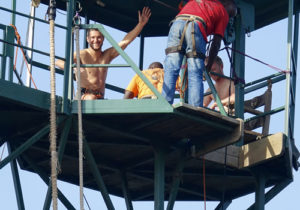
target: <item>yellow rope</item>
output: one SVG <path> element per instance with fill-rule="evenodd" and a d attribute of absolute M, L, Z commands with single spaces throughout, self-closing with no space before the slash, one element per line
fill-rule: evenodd
<path fill-rule="evenodd" d="M 55 75 L 55 56 L 54 35 L 54 20 L 50 20 L 49 22 L 50 26 L 50 74 L 51 78 L 50 79 L 51 91 L 50 102 L 51 100 L 50 111 L 50 142 L 51 164 L 51 180 L 52 192 L 52 196 L 53 210 L 57 210 L 57 165 L 58 159 L 57 161 L 56 140 L 57 135 L 56 126 L 56 96 Z"/>

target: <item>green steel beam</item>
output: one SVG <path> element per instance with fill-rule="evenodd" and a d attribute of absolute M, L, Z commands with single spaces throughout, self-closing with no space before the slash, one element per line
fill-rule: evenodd
<path fill-rule="evenodd" d="M 128 183 L 126 173 L 125 171 L 120 171 L 120 175 L 122 184 L 123 197 L 124 195 L 127 210 L 133 210 L 133 207 L 131 198 L 128 186 Z"/>
<path fill-rule="evenodd" d="M 50 108 L 50 93 L 30 88 L 13 83 L 8 81 L 2 80 L 0 78 L 0 97 L 2 97 L 18 103 L 21 104 L 32 107 L 36 109 L 49 110 Z M 56 108 L 57 113 L 61 113 L 61 103 L 62 99 L 59 95 L 56 98 Z"/>
<path fill-rule="evenodd" d="M 217 92 L 211 79 L 211 78 L 207 72 L 206 68 L 204 71 L 204 72 L 206 80 L 207 81 L 210 88 L 215 99 L 215 101 L 216 101 L 221 114 L 225 116 L 229 116 L 228 115 L 225 110 L 221 101 L 220 97 L 219 97 Z"/>
<path fill-rule="evenodd" d="M 285 106 L 281 106 L 283 107 L 280 107 L 276 109 L 270 110 L 272 111 L 265 112 L 261 114 L 255 116 L 244 120 L 244 122 L 248 122 L 254 120 L 265 116 L 274 114 L 284 110 L 285 108 Z"/>
<path fill-rule="evenodd" d="M 278 76 L 285 75 L 284 73 L 279 72 L 259 79 L 253 81 L 245 84 L 244 87 L 245 88 L 249 86 L 251 86 L 261 82 L 268 81 L 266 80 L 271 79 Z"/>
<path fill-rule="evenodd" d="M 289 185 L 292 181 L 291 179 L 286 179 L 281 182 L 273 186 L 265 195 L 265 203 L 267 203 L 273 198 L 280 193 L 283 189 Z M 254 207 L 255 209 L 255 204 L 251 205 L 247 210 L 255 210 Z"/>
<path fill-rule="evenodd" d="M 45 70 L 50 71 L 50 69 L 49 65 L 44 64 L 39 62 L 33 61 L 31 61 L 31 65 Z M 60 69 L 56 68 L 55 67 L 55 71 L 58 75 L 59 74 L 63 75 L 64 73 L 64 71 Z"/>
<path fill-rule="evenodd" d="M 49 24 L 49 21 L 44 20 L 39 18 L 33 17 L 29 15 L 24 14 L 16 11 L 5 8 L 0 6 L 0 10 L 1 10 L 14 14 L 25 17 L 31 19 L 33 19 L 40 22 L 44 23 Z M 62 28 L 62 29 L 66 29 L 68 28 L 62 25 L 56 24 L 55 23 L 55 27 Z"/>
<path fill-rule="evenodd" d="M 112 100 L 88 100 L 82 101 L 82 113 L 87 114 L 94 114 L 99 113 L 97 114 L 104 113 L 102 114 L 114 113 L 172 113 L 174 109 L 170 106 L 165 106 L 165 102 L 163 104 L 161 100 L 153 99 L 136 100 L 128 99 L 126 100 L 122 99 L 116 99 Z M 77 105 L 77 101 L 75 99 L 72 103 L 72 113 L 76 114 L 78 111 Z"/>
<path fill-rule="evenodd" d="M 265 175 L 262 171 L 258 171 L 258 172 L 259 173 L 255 174 L 256 182 L 255 201 L 255 210 L 264 210 L 265 200 L 265 191 L 266 179 Z"/>
<path fill-rule="evenodd" d="M 16 13 L 15 15 L 16 7 L 16 0 L 13 0 L 12 3 L 12 7 L 11 20 L 11 24 L 14 25 L 16 24 Z"/>
<path fill-rule="evenodd" d="M 216 210 L 226 210 L 228 207 L 232 202 L 232 200 L 228 200 L 230 201 L 226 201 L 222 203 L 221 201 L 215 209 Z"/>
<path fill-rule="evenodd" d="M 199 192 L 199 189 L 191 190 L 190 187 L 181 187 L 183 186 L 179 187 L 179 191 L 180 191 L 194 195 L 199 197 L 199 198 L 203 197 L 203 193 Z M 151 178 L 137 174 L 131 172 L 127 172 L 128 175 L 135 177 L 139 179 L 145 180 L 146 181 L 153 182 L 153 178 Z M 218 196 L 217 195 L 215 196 L 208 196 L 207 194 L 207 198 L 211 200 L 218 200 Z M 166 186 L 169 187 L 169 185 Z M 137 200 L 137 199 L 138 198 L 134 199 Z M 217 194 L 216 192 L 215 194 Z"/>
<path fill-rule="evenodd" d="M 295 16 L 294 31 L 294 36 L 292 54 L 292 65 L 291 72 L 292 70 L 291 77 L 291 90 L 294 90 L 290 92 L 291 96 L 291 100 L 290 117 L 290 132 L 291 140 L 293 141 L 292 144 L 294 144 L 294 130 L 295 114 L 296 92 L 297 72 L 298 47 L 299 25 L 299 12 L 296 12 Z"/>
<path fill-rule="evenodd" d="M 92 153 L 86 140 L 85 138 L 84 140 L 84 147 L 85 155 L 86 157 L 92 173 L 93 174 L 100 191 L 102 195 L 104 201 L 106 205 L 108 210 L 113 210 L 115 209 L 111 200 L 107 189 L 105 185 L 104 181 L 100 172 L 97 165 Z"/>
<path fill-rule="evenodd" d="M 87 122 L 84 124 L 89 125 L 93 125 L 99 128 L 103 129 L 107 131 L 109 131 L 117 135 L 122 135 L 120 136 L 126 137 L 133 138 L 140 141 L 145 142 L 147 143 L 151 141 L 151 139 L 147 138 L 146 138 L 142 136 L 137 135 L 131 132 L 120 131 L 119 129 L 115 129 L 111 127 L 103 125 L 103 124 L 96 122 L 98 123 L 93 123 Z"/>
<path fill-rule="evenodd" d="M 68 117 L 68 118 L 65 123 L 60 139 L 60 143 L 58 149 L 58 164 L 62 164 L 61 163 L 65 149 L 66 144 L 69 133 L 72 123 L 72 117 Z M 46 195 L 43 209 L 45 210 L 49 210 L 50 209 L 51 201 L 52 190 L 51 179 L 49 179 L 49 182 L 47 191 Z"/>
<path fill-rule="evenodd" d="M 71 112 L 70 107 L 70 103 L 69 99 L 73 98 L 72 97 L 72 75 L 71 64 L 73 59 L 72 36 L 72 25 L 75 9 L 75 0 L 71 0 L 66 3 L 67 5 L 67 21 L 66 25 L 67 25 L 66 35 L 65 42 L 66 42 L 65 49 L 65 61 L 64 72 L 63 93 L 63 112 L 68 114 Z"/>
<path fill-rule="evenodd" d="M 125 89 L 119 87 L 106 83 L 105 86 L 105 88 L 112 90 L 116 92 L 124 94 L 125 93 Z"/>
<path fill-rule="evenodd" d="M 154 157 L 155 155 L 154 167 L 154 210 L 164 210 L 164 203 L 165 183 L 165 154 L 166 156 L 165 151 L 164 145 L 157 143 L 158 144 L 154 145 Z"/>
<path fill-rule="evenodd" d="M 139 69 L 141 69 L 142 71 L 143 67 L 144 51 L 144 47 L 145 35 L 144 37 L 143 32 L 141 32 L 140 39 L 140 46 L 139 61 Z"/>
<path fill-rule="evenodd" d="M 14 47 L 13 47 L 10 45 L 6 45 L 6 54 L 9 59 L 8 79 L 8 80 L 12 82 L 13 81 L 13 77 L 14 59 Z M 6 34 L 7 32 L 6 39 L 7 37 L 6 41 L 11 42 L 13 43 L 14 41 L 15 36 L 15 32 L 13 28 L 10 26 L 9 25 L 6 29 Z M 14 18 L 15 17 L 12 17 L 12 21 L 15 21 Z M 14 3 L 12 4 L 15 6 L 16 3 Z"/>
<path fill-rule="evenodd" d="M 44 127 L 30 138 L 24 143 L 11 153 L 10 155 L 0 162 L 0 169 L 2 168 L 8 163 L 16 158 L 20 155 L 36 142 L 46 135 L 48 132 L 49 134 L 50 127 L 51 126 L 47 125 Z M 57 122 L 58 125 L 62 122 L 63 118 L 64 117 L 58 117 Z"/>
<path fill-rule="evenodd" d="M 243 26 L 242 14 L 238 14 L 235 19 L 235 30 L 236 38 L 233 44 L 233 48 L 240 51 L 241 52 L 245 52 L 245 30 Z M 244 91 L 243 84 L 239 83 L 235 85 L 235 116 L 241 119 L 244 119 Z M 234 53 L 233 55 L 234 63 L 234 68 L 236 71 L 236 76 L 241 79 L 245 79 L 245 57 L 242 55 L 238 53 Z"/>
<path fill-rule="evenodd" d="M 14 185 L 16 197 L 18 209 L 21 210 L 25 210 L 24 200 L 23 197 L 21 185 L 18 169 L 17 165 L 17 161 L 15 159 L 10 162 L 12 174 Z M 12 152 L 11 146 L 9 142 L 7 142 L 8 155 L 9 153 L 9 156 Z"/>
<path fill-rule="evenodd" d="M 183 150 L 181 153 L 181 157 L 178 163 L 174 172 L 173 179 L 174 179 L 172 185 L 171 189 L 170 189 L 168 205 L 167 206 L 167 210 L 173 210 L 179 188 L 182 176 L 182 173 L 184 166 L 185 159 L 184 158 L 185 156 Z"/>
<path fill-rule="evenodd" d="M 2 49 L 3 57 L 2 55 L 1 62 L 0 77 L 0 79 L 5 79 L 6 69 L 6 63 L 7 59 L 6 55 L 7 55 L 6 51 L 6 47 L 8 47 L 4 44 L 3 43 Z M 6 40 L 6 25 L 3 32 L 3 39 Z"/>
<path fill-rule="evenodd" d="M 242 15 L 238 14 L 235 18 L 235 32 L 236 36 L 235 40 L 233 44 L 233 49 L 235 49 L 243 53 L 245 52 L 245 32 L 246 34 L 245 27 L 244 28 L 243 25 Z M 239 82 L 235 86 L 235 102 L 234 106 L 235 110 L 235 115 L 237 118 L 244 119 L 244 84 L 243 84 Z M 245 78 L 245 57 L 242 55 L 238 53 L 233 53 L 233 58 L 234 68 L 236 71 L 236 75 L 239 79 L 244 80 Z M 244 140 L 242 135 L 239 142 L 235 144 L 239 146 L 240 146 L 244 144 Z"/>
<path fill-rule="evenodd" d="M 269 86 L 268 85 L 268 81 L 263 81 L 265 82 L 262 82 L 254 86 L 248 88 L 244 90 L 245 95 L 246 94 L 252 92 L 261 88 Z M 282 75 L 280 75 L 271 79 L 272 84 L 282 81 L 286 79 L 286 75 L 284 74 Z"/>
<path fill-rule="evenodd" d="M 287 179 L 277 184 L 268 191 L 265 196 L 265 203 L 267 203 L 278 194 L 289 185 L 292 181 L 291 179 Z"/>
<path fill-rule="evenodd" d="M 50 55 L 50 54 L 36 49 L 25 46 L 21 44 L 22 45 L 14 43 L 14 39 L 12 39 L 12 41 L 6 41 L 5 38 L 4 39 L 0 39 L 0 42 L 4 43 L 8 45 L 18 47 L 24 49 L 24 50 L 29 50 L 35 52 L 39 54 L 44 55 L 49 57 Z M 56 59 L 66 60 L 65 59 L 59 56 L 55 56 Z M 28 62 L 31 60 L 27 57 L 27 56 L 25 51 L 25 57 Z M 12 37 L 14 38 L 14 36 Z"/>
<path fill-rule="evenodd" d="M 49 178 L 47 174 L 43 170 L 39 168 L 35 162 L 36 161 L 32 161 L 28 156 L 24 154 L 23 156 L 22 156 L 25 160 L 33 169 L 40 177 L 44 182 L 47 186 L 49 182 Z M 76 209 L 69 201 L 59 189 L 58 190 L 58 197 L 59 199 L 68 210 L 76 210 Z"/>

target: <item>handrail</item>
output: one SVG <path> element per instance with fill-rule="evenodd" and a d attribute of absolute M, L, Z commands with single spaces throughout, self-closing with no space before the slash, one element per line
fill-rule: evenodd
<path fill-rule="evenodd" d="M 8 9 L 0 6 L 0 10 L 3 10 L 7 12 L 11 12 L 11 13 L 19 15 L 25 17 L 39 21 L 44 23 L 49 24 L 49 22 L 45 20 L 39 18 L 33 17 L 29 15 L 24 14 L 19 12 Z M 67 27 L 62 25 L 56 24 L 55 25 L 55 26 L 63 29 L 67 29 Z"/>
<path fill-rule="evenodd" d="M 23 48 L 23 49 L 32 51 L 46 56 L 50 56 L 50 54 L 39 50 L 37 50 L 33 48 L 27 47 L 23 45 L 20 45 L 15 43 L 11 43 L 6 41 L 2 39 L 0 39 L 0 42 L 2 42 L 6 44 L 12 45 L 18 47 Z M 55 56 L 55 58 L 63 60 L 65 60 L 65 59 L 59 56 Z"/>

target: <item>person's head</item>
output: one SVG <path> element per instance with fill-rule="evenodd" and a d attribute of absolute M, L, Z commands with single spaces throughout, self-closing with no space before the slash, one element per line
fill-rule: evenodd
<path fill-rule="evenodd" d="M 163 65 L 159 62 L 154 62 L 150 64 L 148 68 L 151 69 L 159 68 L 163 69 Z"/>
<path fill-rule="evenodd" d="M 217 58 L 215 58 L 210 72 L 212 72 L 223 75 L 224 74 L 223 71 L 223 63 L 222 59 L 218 56 L 215 57 Z M 218 75 L 211 74 L 211 78 L 215 81 L 216 81 L 222 77 L 216 76 Z M 205 60 L 205 63 L 207 63 L 208 59 L 207 57 Z"/>
<path fill-rule="evenodd" d="M 226 10 L 230 18 L 235 17 L 237 13 L 237 7 L 234 1 L 235 0 L 220 0 L 221 4 L 222 3 Z"/>
<path fill-rule="evenodd" d="M 91 48 L 96 51 L 102 50 L 101 49 L 104 39 L 104 36 L 103 35 L 98 29 L 92 28 L 87 30 L 87 41 L 89 44 L 90 48 Z"/>

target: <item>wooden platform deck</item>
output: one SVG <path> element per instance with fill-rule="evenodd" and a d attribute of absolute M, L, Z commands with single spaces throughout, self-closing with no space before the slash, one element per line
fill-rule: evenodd
<path fill-rule="evenodd" d="M 210 153 L 222 160 L 222 156 L 213 151 L 235 143 L 244 135 L 243 122 L 237 119 L 226 117 L 204 108 L 195 108 L 185 104 L 179 104 L 175 106 L 163 106 L 159 100 L 100 100 L 98 101 L 83 101 L 83 126 L 85 141 L 84 180 L 84 186 L 92 189 L 99 190 L 94 171 L 98 169 L 110 194 L 123 197 L 122 183 L 127 183 L 132 201 L 154 200 L 154 152 L 157 147 L 163 148 L 165 159 L 165 199 L 168 199 L 170 191 L 174 178 L 181 176 L 179 190 L 176 200 L 197 201 L 203 200 L 203 154 Z M 49 133 L 49 93 L 44 92 L 24 87 L 1 80 L 0 99 L 0 146 L 5 142 L 9 143 L 12 149 L 12 155 L 17 158 L 19 164 L 22 169 L 34 172 L 45 178 L 49 176 L 50 170 L 49 141 L 48 137 Z M 254 142 L 239 149 L 231 154 L 238 160 L 234 165 L 229 157 L 225 168 L 223 161 L 207 158 L 205 163 L 206 177 L 206 194 L 207 200 L 221 201 L 223 194 L 226 200 L 231 200 L 255 191 L 255 179 L 251 169 L 263 167 L 269 175 L 266 182 L 266 186 L 272 186 L 291 176 L 289 172 L 288 144 L 284 135 L 278 133 L 276 136 L 268 138 L 261 149 L 260 143 Z M 76 101 L 72 103 L 73 109 L 70 115 L 62 114 L 61 109 L 61 98 L 58 96 L 58 142 L 61 146 L 59 150 L 62 154 L 61 159 L 59 179 L 74 184 L 78 184 L 78 154 L 77 131 Z M 266 156 L 260 155 L 260 159 L 253 159 L 258 154 L 263 153 L 274 146 L 270 142 L 276 142 L 276 152 L 271 152 Z M 175 170 L 182 164 L 183 168 L 181 172 Z M 94 162 L 89 158 L 90 154 L 93 158 Z M 5 164 L 4 159 L 0 164 Z"/>

